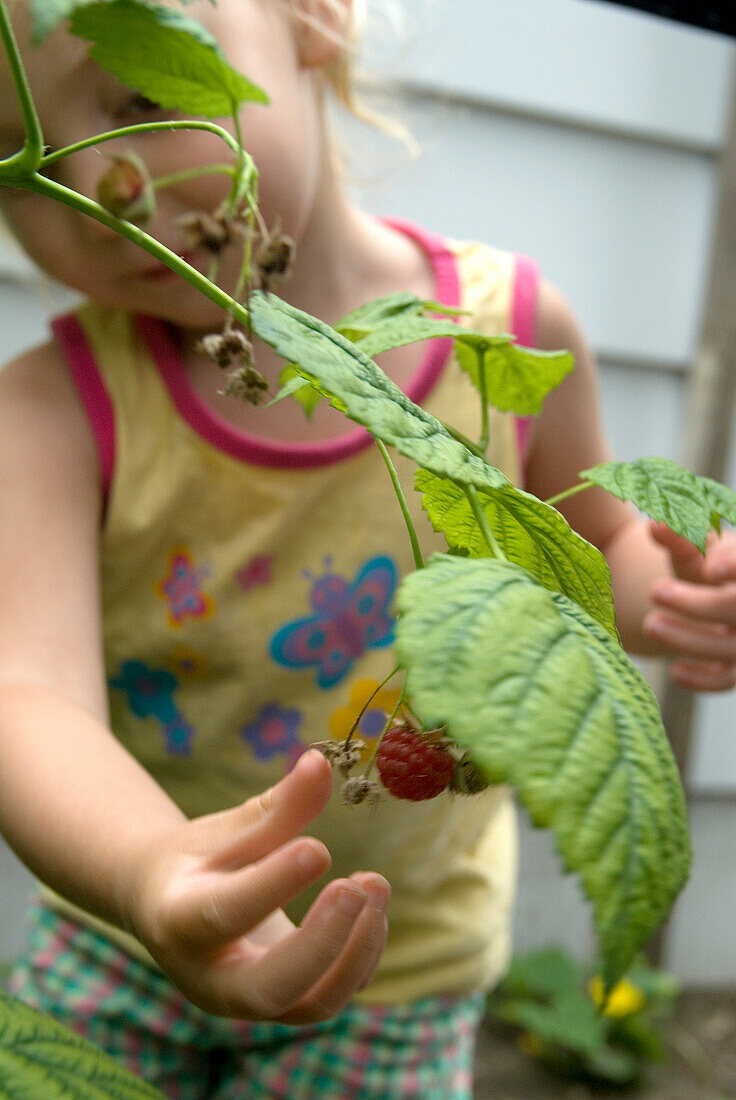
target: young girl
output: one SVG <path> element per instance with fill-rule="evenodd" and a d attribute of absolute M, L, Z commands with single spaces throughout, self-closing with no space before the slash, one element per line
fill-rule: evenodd
<path fill-rule="evenodd" d="M 42 270 L 88 297 L 88 305 L 54 323 L 52 339 L 9 364 L 0 375 L 0 826 L 15 850 L 45 885 L 31 912 L 31 941 L 10 983 L 15 994 L 87 1035 L 171 1097 L 419 1097 L 445 1100 L 470 1096 L 472 1045 L 486 990 L 501 976 L 508 957 L 514 869 L 514 816 L 506 790 L 412 804 L 386 796 L 376 808 L 343 806 L 325 758 L 307 746 L 343 732 L 393 665 L 391 603 L 398 577 L 413 566 L 408 543 L 384 468 L 368 437 L 323 403 L 310 422 L 286 400 L 266 412 L 221 396 L 222 374 L 199 350 L 199 338 L 223 324 L 216 306 L 133 245 L 89 219 L 23 191 L 2 194 L 4 213 L 20 242 Z M 366 216 L 346 198 L 326 131 L 323 102 L 327 76 L 341 64 L 351 20 L 351 0 L 198 0 L 188 9 L 217 37 L 235 67 L 268 91 L 272 104 L 242 109 L 244 142 L 259 168 L 262 215 L 296 240 L 297 258 L 284 298 L 330 323 L 372 297 L 403 290 L 470 311 L 466 323 L 546 348 L 572 348 L 578 368 L 548 400 L 528 433 L 508 415 L 493 418 L 489 458 L 543 499 L 574 482 L 579 470 L 606 459 L 591 355 L 565 303 L 525 259 Z M 724 690 L 736 683 L 736 553 L 729 537 L 713 543 L 706 558 L 609 496 L 590 493 L 564 503 L 567 518 L 607 555 L 614 577 L 621 634 L 630 649 L 674 654 L 673 676 L 695 690 Z M 61 29 L 33 50 L 25 5 L 13 14 L 47 141 L 57 148 L 109 128 L 163 115 L 156 107 L 94 66 L 84 44 Z M 387 353 L 381 364 L 410 397 L 474 434 L 475 401 L 444 340 Z M 130 141 L 154 177 L 222 161 L 221 144 L 209 134 L 171 131 Z M 161 190 L 151 233 L 180 251 L 179 219 L 194 211 L 213 211 L 223 198 L 222 177 L 210 174 Z M 58 163 L 58 178 L 91 196 L 108 161 L 90 149 Z M 22 145 L 21 121 L 8 71 L 0 70 L 0 146 L 11 153 Z M 360 733 L 370 744 L 397 695 L 389 681 L 363 716 Z M 221 254 L 218 280 L 234 287 L 241 257 L 235 244 Z M 257 363 L 275 391 L 281 365 L 267 347 L 256 346 Z M 339 611 L 353 609 L 354 636 L 329 645 Z M 185 257 L 204 272 L 211 258 L 194 246 Z M 413 502 L 426 550 L 435 540 Z"/>

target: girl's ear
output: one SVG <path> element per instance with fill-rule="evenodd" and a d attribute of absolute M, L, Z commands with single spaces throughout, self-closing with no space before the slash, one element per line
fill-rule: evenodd
<path fill-rule="evenodd" d="M 337 56 L 344 45 L 352 9 L 352 0 L 295 0 L 295 29 L 299 61 L 304 68 L 321 68 L 327 65 Z"/>

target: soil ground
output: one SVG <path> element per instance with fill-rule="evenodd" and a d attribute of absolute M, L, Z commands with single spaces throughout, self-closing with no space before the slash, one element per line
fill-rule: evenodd
<path fill-rule="evenodd" d="M 626 1100 L 726 1100 L 736 1096 L 736 989 L 725 992 L 689 991 L 681 994 L 675 1015 L 666 1030 L 669 1057 L 665 1063 L 652 1065 L 640 1086 L 626 1088 L 594 1087 L 557 1076 L 519 1049 L 511 1036 L 487 1022 L 482 1028 L 477 1046 L 475 1100 Z"/>

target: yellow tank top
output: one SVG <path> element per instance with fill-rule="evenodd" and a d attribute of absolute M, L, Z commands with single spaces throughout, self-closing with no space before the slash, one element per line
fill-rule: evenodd
<path fill-rule="evenodd" d="M 351 424 L 339 439 L 312 444 L 278 444 L 248 435 L 219 418 L 190 388 L 167 326 L 156 320 L 88 304 L 53 324 L 99 444 L 108 497 L 101 539 L 104 645 L 113 732 L 190 817 L 236 805 L 277 781 L 311 742 L 344 735 L 370 693 L 393 666 L 393 599 L 399 578 L 414 567 L 409 543 L 385 468 L 367 433 Z M 338 781 L 332 801 L 310 831 L 326 843 L 333 857 L 332 876 L 375 869 L 392 884 L 389 940 L 375 980 L 358 998 L 367 1003 L 395 1003 L 425 996 L 481 990 L 496 981 L 507 961 L 515 869 L 515 827 L 510 793 L 498 787 L 471 798 L 447 795 L 422 803 L 405 803 L 386 795 L 377 806 L 343 806 Z M 534 267 L 529 261 L 485 246 L 443 241 L 406 224 L 399 227 L 424 246 L 435 268 L 437 300 L 470 311 L 463 323 L 490 333 L 513 332 L 521 342 L 533 343 Z M 473 438 L 479 431 L 479 401 L 444 340 L 432 341 L 408 391 L 411 397 Z M 518 481 L 520 425 L 512 416 L 492 413 L 489 458 Z M 412 490 L 413 467 L 396 455 L 425 554 L 442 547 Z M 381 714 L 397 698 L 391 683 L 364 713 L 359 732 L 370 748 L 381 729 Z M 148 957 L 137 941 L 46 893 L 51 904 L 95 926 L 137 956 Z M 288 909 L 298 921 L 320 886 Z"/>

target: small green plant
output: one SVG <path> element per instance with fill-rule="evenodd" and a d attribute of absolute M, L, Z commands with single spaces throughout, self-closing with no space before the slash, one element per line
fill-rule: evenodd
<path fill-rule="evenodd" d="M 666 1055 L 662 1026 L 672 1014 L 680 987 L 673 976 L 637 960 L 606 997 L 602 977 L 561 949 L 547 948 L 514 957 L 504 982 L 487 998 L 488 1019 L 509 1028 L 521 1050 L 566 1077 L 619 1085 L 632 1084 L 641 1078 L 649 1063 L 663 1060 Z"/>
<path fill-rule="evenodd" d="M 398 601 L 397 656 L 404 679 L 401 699 L 425 730 L 442 730 L 480 782 L 512 785 L 535 825 L 552 828 L 565 869 L 577 873 L 593 908 L 605 988 L 612 988 L 669 910 L 688 875 L 690 847 L 682 787 L 652 692 L 621 648 L 615 622 L 609 570 L 601 553 L 572 530 L 555 506 L 564 497 L 598 484 L 668 525 L 703 550 L 709 530 L 736 519 L 736 494 L 659 457 L 585 470 L 571 489 L 548 502 L 520 490 L 486 460 L 489 405 L 520 415 L 533 414 L 574 365 L 568 351 L 540 353 L 516 345 L 511 337 L 470 331 L 440 305 L 402 293 L 365 304 L 332 327 L 279 299 L 270 289 L 289 266 L 288 248 L 263 226 L 258 208 L 258 174 L 239 137 L 238 110 L 243 101 L 267 102 L 266 94 L 228 66 L 216 43 L 187 14 L 143 0 L 31 0 L 37 40 L 66 18 L 73 33 L 91 43 L 91 57 L 123 82 L 163 107 L 197 117 L 114 129 L 49 153 L 5 6 L 0 0 L 0 29 L 25 120 L 24 147 L 0 162 L 0 185 L 24 189 L 65 204 L 111 227 L 181 275 L 224 310 L 224 331 L 204 347 L 221 366 L 237 365 L 229 389 L 257 402 L 264 383 L 252 365 L 250 337 L 254 334 L 274 349 L 287 364 L 276 401 L 293 395 L 307 407 L 323 398 L 369 431 L 386 463 L 407 527 L 417 569 L 402 581 Z M 207 129 L 221 138 L 232 160 L 212 168 L 230 178 L 229 192 L 223 206 L 192 225 L 214 255 L 209 279 L 115 210 L 147 216 L 152 195 L 175 178 L 151 179 L 132 162 L 100 192 L 108 206 L 59 184 L 45 174 L 58 161 L 86 148 L 147 130 Z M 453 338 L 460 364 L 478 390 L 481 430 L 473 441 L 410 401 L 372 359 L 385 350 L 437 336 Z M 417 465 L 416 485 L 432 525 L 446 536 L 448 551 L 425 561 L 388 448 L 393 447 Z M 244 240 L 241 278 L 233 295 L 217 285 L 217 242 L 238 231 Z M 235 137 L 210 119 L 230 116 Z"/>
<path fill-rule="evenodd" d="M 52 1100 L 63 1097 L 73 1100 L 163 1100 L 163 1094 L 124 1069 L 103 1051 L 70 1030 L 0 991 L 0 1097 L 30 1100 Z"/>

